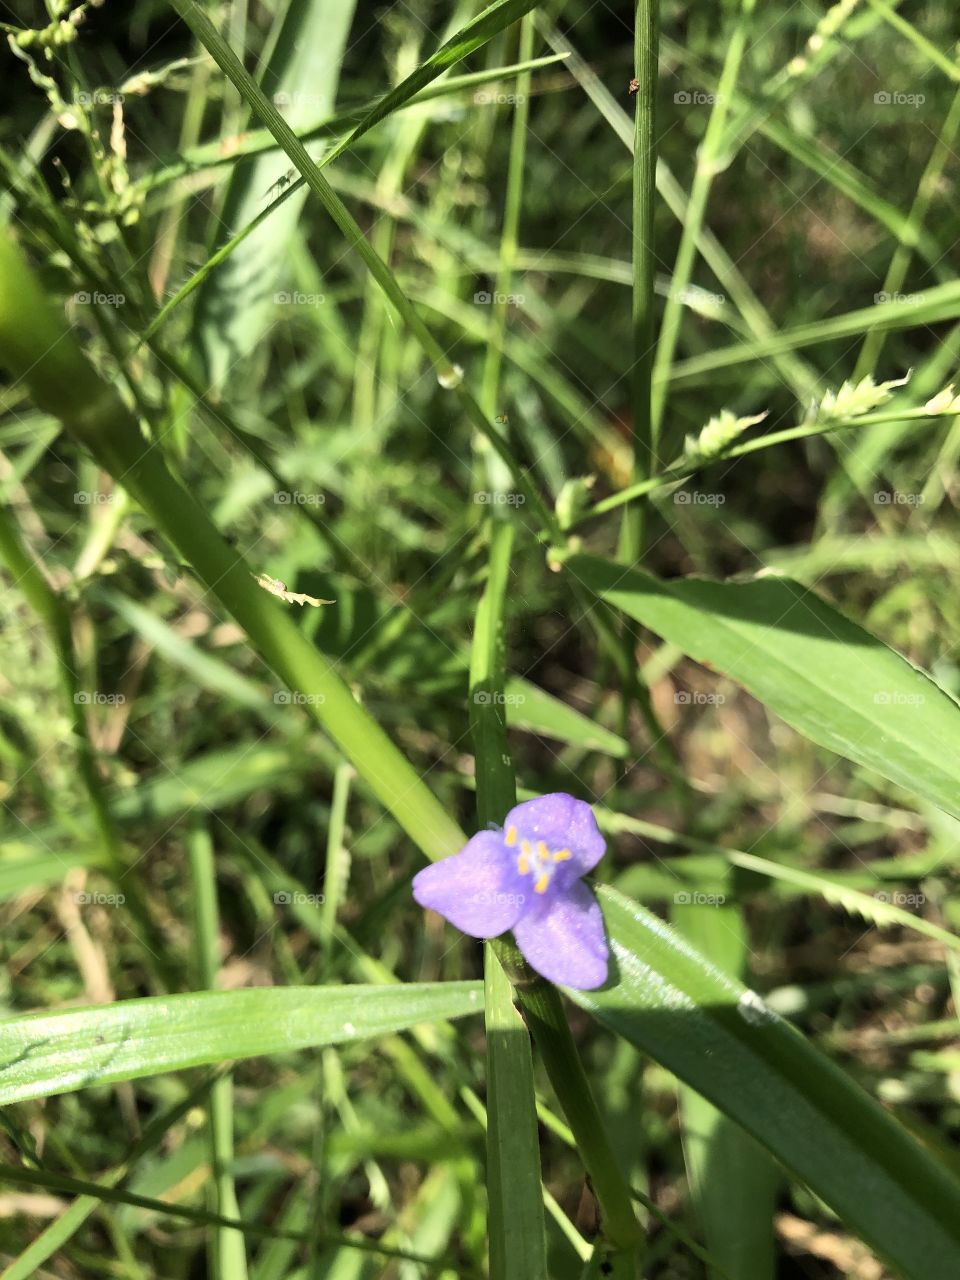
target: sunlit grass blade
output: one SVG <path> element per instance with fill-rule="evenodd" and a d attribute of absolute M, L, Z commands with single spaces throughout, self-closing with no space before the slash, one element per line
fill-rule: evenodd
<path fill-rule="evenodd" d="M 599 992 L 569 992 L 573 1000 L 671 1071 L 745 1129 L 832 1208 L 844 1222 L 908 1280 L 949 1280 L 960 1243 L 960 1183 L 906 1130 L 750 990 L 718 970 L 660 920 L 607 886 L 598 891 L 617 964 L 611 983 Z"/>
<path fill-rule="evenodd" d="M 425 1022 L 469 1015 L 483 1010 L 481 984 L 473 982 L 395 986 L 285 987 L 199 993 L 128 1001 L 66 1012 L 40 1013 L 0 1020 L 0 1105 L 200 1065 L 373 1038 Z"/>
<path fill-rule="evenodd" d="M 774 1211 L 780 1178 L 776 1166 L 765 1151 L 735 1123 L 685 1084 L 680 1090 L 683 1148 L 691 1194 L 715 1266 L 710 1268 L 711 1280 L 772 1280 L 776 1265 Z M 743 978 L 749 954 L 747 928 L 741 908 L 733 904 L 695 905 L 688 903 L 674 906 L 672 918 L 677 931 L 694 945 L 708 961 L 725 973 Z"/>
<path fill-rule="evenodd" d="M 870 768 L 956 816 L 960 816 L 955 760 L 960 757 L 960 707 L 927 675 L 807 589 L 786 579 L 765 578 L 744 584 L 693 579 L 666 582 L 592 557 L 576 556 L 566 562 L 576 580 L 702 662 L 742 684 L 773 711 L 817 743 Z"/>

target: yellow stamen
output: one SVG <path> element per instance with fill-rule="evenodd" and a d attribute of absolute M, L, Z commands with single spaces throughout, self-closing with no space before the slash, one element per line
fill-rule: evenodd
<path fill-rule="evenodd" d="M 507 828 L 505 838 L 505 842 L 508 847 L 514 846 L 517 842 L 517 830 L 515 825 L 512 825 Z"/>
<path fill-rule="evenodd" d="M 550 876 L 548 872 L 543 872 L 540 876 L 535 886 L 535 892 L 541 894 L 545 892 L 550 881 Z"/>
<path fill-rule="evenodd" d="M 529 840 L 524 839 L 520 841 L 521 851 L 518 860 L 518 869 L 521 874 L 528 874 L 530 870 L 529 860 L 532 853 L 532 847 Z"/>
<path fill-rule="evenodd" d="M 568 860 L 572 858 L 572 853 L 569 849 L 564 849 L 553 853 L 552 857 L 554 862 L 560 862 Z"/>

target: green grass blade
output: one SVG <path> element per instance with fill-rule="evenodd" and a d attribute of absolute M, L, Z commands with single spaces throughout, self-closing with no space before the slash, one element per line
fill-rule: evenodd
<path fill-rule="evenodd" d="M 220 269 L 207 276 L 197 296 L 194 330 L 211 386 L 220 388 L 232 372 L 234 379 L 244 360 L 263 338 L 274 314 L 274 294 L 289 258 L 290 242 L 297 235 L 306 192 L 301 192 L 282 206 L 271 220 L 246 237 Z M 335 103 L 341 59 L 354 14 L 355 0 L 291 0 L 283 15 L 276 41 L 260 82 L 264 92 L 285 105 L 285 119 L 298 131 L 306 121 L 331 111 Z M 287 168 L 281 157 L 267 154 L 238 163 L 232 172 L 218 224 L 228 231 L 246 225 L 261 212 L 265 200 Z"/>
<path fill-rule="evenodd" d="M 773 1219 L 779 1180 L 778 1169 L 767 1153 L 733 1121 L 686 1084 L 680 1090 L 683 1148 L 691 1193 L 713 1263 L 709 1270 L 712 1280 L 771 1280 L 775 1273 L 775 1237 Z M 673 907 L 673 922 L 678 931 L 722 972 L 742 976 L 746 968 L 749 948 L 742 908 L 735 905 L 698 906 L 682 905 Z"/>
<path fill-rule="evenodd" d="M 960 708 L 930 677 L 801 585 L 786 579 L 767 578 L 746 583 L 722 583 L 693 579 L 664 582 L 592 557 L 575 556 L 566 563 L 578 581 L 699 661 L 735 680 L 808 738 L 875 771 L 960 818 L 956 762 L 960 757 Z"/>
<path fill-rule="evenodd" d="M 353 1042 L 405 1029 L 420 1023 L 465 1016 L 482 1010 L 481 985 L 472 981 L 435 984 L 407 984 L 394 987 L 360 986 L 246 989 L 139 999 L 59 1013 L 42 1013 L 0 1020 L 0 1105 L 170 1071 L 236 1059 Z"/>
<path fill-rule="evenodd" d="M 908 1280 L 952 1280 L 960 1239 L 960 1184 L 893 1118 L 751 991 L 718 970 L 660 920 L 607 886 L 599 890 L 617 967 L 610 983 L 598 992 L 569 992 L 570 997 L 611 1029 L 657 1060 L 746 1130 L 831 1207 L 840 1218 Z"/>

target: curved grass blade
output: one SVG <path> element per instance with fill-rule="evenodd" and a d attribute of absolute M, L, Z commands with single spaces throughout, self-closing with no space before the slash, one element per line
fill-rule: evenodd
<path fill-rule="evenodd" d="M 795 1176 L 801 1179 L 888 1263 L 909 1280 L 952 1280 L 960 1241 L 960 1183 L 893 1118 L 754 993 L 717 969 L 662 921 L 606 885 L 598 889 L 617 966 L 609 984 L 598 992 L 567 991 L 571 999 L 675 1074 L 764 1145 Z"/>
<path fill-rule="evenodd" d="M 0 1021 L 0 1105 L 150 1075 L 236 1059 L 346 1043 L 395 1032 L 422 1023 L 464 1016 L 482 1010 L 482 987 L 477 981 L 389 986 L 291 987 L 193 993 L 168 997 L 153 997 L 68 1011 L 33 1014 Z"/>
<path fill-rule="evenodd" d="M 306 193 L 301 192 L 266 226 L 246 238 L 222 269 L 207 276 L 197 298 L 194 331 L 211 386 L 221 388 L 232 371 L 235 378 L 245 357 L 254 351 L 269 326 L 274 307 L 273 295 L 281 279 L 295 237 Z M 355 0 L 293 0 L 285 9 L 261 82 L 263 90 L 285 106 L 290 125 L 297 129 L 318 112 L 330 113 L 335 103 L 342 55 L 354 15 Z M 275 154 L 263 154 L 239 162 L 231 173 L 218 226 L 223 227 L 228 238 L 233 228 L 246 226 L 262 209 L 265 194 L 282 181 L 286 162 Z"/>
<path fill-rule="evenodd" d="M 691 1197 L 700 1220 L 712 1260 L 707 1271 L 712 1280 L 772 1280 L 776 1267 L 774 1212 L 780 1180 L 779 1170 L 768 1154 L 730 1118 L 687 1085 L 680 1086 L 680 1112 L 683 1134 L 683 1150 Z M 741 906 L 729 904 L 712 906 L 676 905 L 672 916 L 675 927 L 714 964 L 725 972 L 744 976 L 749 958 L 748 935 Z"/>
<path fill-rule="evenodd" d="M 788 579 L 766 578 L 744 583 L 692 579 L 665 582 L 593 557 L 573 556 L 565 562 L 578 581 L 694 658 L 736 681 L 811 740 L 875 771 L 960 818 L 960 780 L 955 762 L 960 759 L 960 708 L 929 676 L 803 586 Z"/>
<path fill-rule="evenodd" d="M 353 130 L 324 157 L 312 163 L 319 169 L 331 163 L 368 131 L 388 115 L 404 106 L 445 70 L 487 42 L 533 7 L 536 0 L 498 0 L 448 41 L 399 85 L 370 108 Z M 221 247 L 204 265 L 165 305 L 146 331 L 143 340 L 152 335 L 173 309 L 203 283 L 210 270 L 224 261 L 272 214 L 309 183 L 303 164 L 292 156 L 301 172 L 301 176 Z M 196 6 L 188 0 L 174 0 L 174 5 L 188 23 Z M 222 41 L 215 29 L 206 21 L 203 26 L 209 38 Z M 287 150 L 267 119 L 267 131 L 277 144 Z M 302 140 L 296 140 L 302 151 Z"/>

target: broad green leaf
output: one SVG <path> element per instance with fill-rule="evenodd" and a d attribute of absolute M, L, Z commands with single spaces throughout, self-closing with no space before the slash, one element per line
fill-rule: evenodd
<path fill-rule="evenodd" d="M 586 751 L 597 751 L 619 758 L 626 756 L 629 750 L 628 745 L 622 737 L 579 712 L 551 694 L 520 677 L 510 677 L 505 685 L 507 722 L 512 727 L 524 729 L 574 745 Z"/>
<path fill-rule="evenodd" d="M 0 1105 L 190 1067 L 267 1054 L 349 1043 L 394 1032 L 422 1023 L 463 1016 L 482 1010 L 482 986 L 477 981 L 393 986 L 279 987 L 154 997 L 61 1012 L 48 1012 L 0 1020 Z"/>
<path fill-rule="evenodd" d="M 495 1280 L 546 1280 L 547 1274 L 538 1136 L 530 1036 L 513 1002 L 513 990 L 492 947 L 485 947 L 485 1002 L 488 1084 L 487 1186 L 491 1219 L 495 1214 L 497 1226 L 490 1233 L 490 1271 Z"/>
<path fill-rule="evenodd" d="M 805 1182 L 854 1231 L 908 1280 L 953 1280 L 960 1243 L 960 1183 L 874 1100 L 766 1005 L 759 995 L 722 973 L 662 921 L 606 885 L 598 890 L 612 947 L 613 966 L 609 985 L 596 992 L 568 991 L 571 999 L 675 1074 L 764 1145 L 795 1176 Z"/>
<path fill-rule="evenodd" d="M 738 1125 L 688 1085 L 680 1088 L 680 1109 L 683 1132 L 683 1149 L 692 1197 L 715 1265 L 709 1268 L 710 1280 L 769 1280 L 775 1273 L 775 1239 L 773 1219 L 780 1174 L 770 1156 Z M 742 974 L 747 964 L 749 945 L 742 910 L 738 905 L 676 905 L 672 914 L 675 928 L 725 973 Z"/>
<path fill-rule="evenodd" d="M 593 557 L 573 556 L 566 565 L 577 580 L 697 660 L 736 681 L 811 740 L 877 772 L 960 818 L 960 708 L 930 677 L 809 590 L 789 579 L 768 578 L 742 583 L 691 579 L 662 581 Z"/>
<path fill-rule="evenodd" d="M 196 332 L 212 385 L 220 387 L 263 337 L 275 306 L 274 297 L 297 230 L 306 196 L 305 190 L 286 201 L 269 222 L 249 234 L 221 268 L 205 279 L 197 298 Z M 333 110 L 342 56 L 354 12 L 354 0 L 289 0 L 261 84 L 295 130 Z M 218 224 L 224 231 L 221 241 L 260 214 L 290 167 L 284 156 L 268 153 L 240 161 L 233 170 Z"/>

